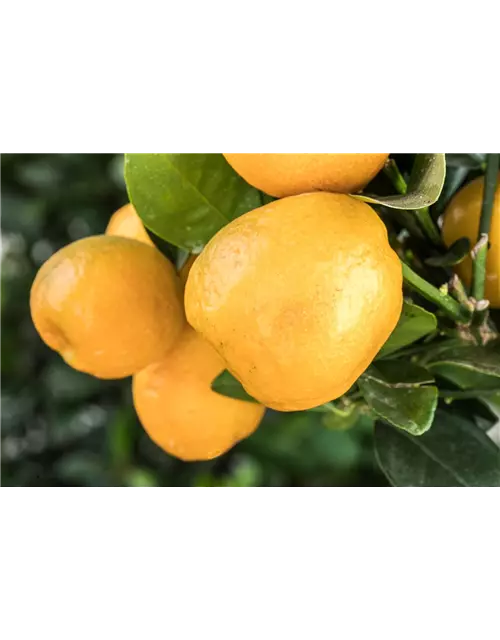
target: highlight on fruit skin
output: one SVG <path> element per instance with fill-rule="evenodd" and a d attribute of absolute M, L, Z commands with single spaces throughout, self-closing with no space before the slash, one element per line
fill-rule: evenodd
<path fill-rule="evenodd" d="M 356 193 L 366 186 L 384 166 L 389 154 L 346 154 L 283 153 L 279 154 L 271 153 L 249 154 L 241 153 L 223 154 L 236 172 L 250 184 L 270 195 L 278 198 L 315 191 L 331 191 L 337 193 Z"/>
<path fill-rule="evenodd" d="M 446 207 L 443 219 L 442 235 L 446 245 L 451 246 L 454 242 L 463 237 L 468 238 L 473 248 L 478 239 L 480 219 L 484 188 L 484 176 L 480 176 L 469 183 L 458 191 L 452 198 Z M 494 308 L 500 308 L 500 173 L 495 194 L 489 237 L 489 247 L 487 255 L 485 290 L 485 298 L 490 301 L 490 306 Z M 453 268 L 467 285 L 471 285 L 472 273 L 472 257 L 468 256 L 460 263 Z"/>
<path fill-rule="evenodd" d="M 211 383 L 225 368 L 225 363 L 211 346 L 190 327 L 186 327 L 177 346 L 164 361 L 150 366 L 133 377 L 133 396 L 135 409 L 144 428 L 153 441 L 166 452 L 185 461 L 206 460 L 212 459 L 224 453 L 242 439 L 252 434 L 261 422 L 265 409 L 259 404 L 226 397 L 212 390 Z"/>
<path fill-rule="evenodd" d="M 370 206 L 350 196 L 318 192 L 281 199 L 243 215 L 220 230 L 209 242 L 192 267 L 185 290 L 185 308 L 188 322 L 212 344 L 250 395 L 266 406 L 281 411 L 306 410 L 345 394 L 372 361 L 397 324 L 402 308 L 402 267 L 396 254 L 389 245 L 386 227 Z"/>
<path fill-rule="evenodd" d="M 112 215 L 105 231 L 106 235 L 109 235 L 125 237 L 143 242 L 151 246 L 155 246 L 144 226 L 133 205 L 129 203 L 119 209 Z"/>
<path fill-rule="evenodd" d="M 43 264 L 33 283 L 30 298 L 31 315 L 36 329 L 45 343 L 60 354 L 73 368 L 103 379 L 126 377 L 163 358 L 174 345 L 185 325 L 181 286 L 173 266 L 158 250 L 139 241 L 116 236 L 101 235 L 85 238 L 72 243 L 58 251 Z"/>

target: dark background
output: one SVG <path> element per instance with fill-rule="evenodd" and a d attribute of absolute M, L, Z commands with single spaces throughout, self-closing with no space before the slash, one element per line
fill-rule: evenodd
<path fill-rule="evenodd" d="M 264 422 L 254 435 L 217 460 L 201 463 L 184 463 L 164 453 L 144 433 L 135 415 L 131 400 L 131 380 L 103 381 L 74 371 L 41 341 L 32 324 L 29 311 L 29 291 L 37 270 L 59 248 L 84 236 L 103 233 L 112 213 L 128 201 L 123 179 L 123 156 L 61 154 L 57 155 L 4 155 L 1 159 L 1 211 L 2 249 L 1 310 L 2 406 L 1 420 L 2 456 L 1 479 L 3 485 L 18 486 L 322 486 L 362 486 L 387 484 L 374 461 L 371 420 L 365 419 L 347 431 L 337 431 L 323 425 L 321 414 L 311 413 L 282 414 L 268 411 Z"/>

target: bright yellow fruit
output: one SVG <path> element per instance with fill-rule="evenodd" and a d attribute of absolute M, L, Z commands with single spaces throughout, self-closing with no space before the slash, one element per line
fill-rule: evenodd
<path fill-rule="evenodd" d="M 277 197 L 282 197 L 314 191 L 330 191 L 338 193 L 355 193 L 368 184 L 382 168 L 389 154 L 344 154 L 284 153 L 236 154 L 223 154 L 234 170 L 250 184 L 270 195 Z"/>
<path fill-rule="evenodd" d="M 339 397 L 346 392 L 369 365 L 396 325 L 402 308 L 402 271 L 399 259 L 389 245 L 385 226 L 370 206 L 350 196 L 326 193 L 310 193 L 278 200 L 235 219 L 213 237 L 193 265 L 186 284 L 185 303 L 188 322 L 212 344 L 250 395 L 266 406 L 283 411 L 307 409 Z"/>
<path fill-rule="evenodd" d="M 101 378 L 122 378 L 133 374 L 150 364 L 163 358 L 172 347 L 185 325 L 180 282 L 172 265 L 158 250 L 138 241 L 120 237 L 102 235 L 83 239 L 66 246 L 55 254 L 41 267 L 32 286 L 30 302 L 32 318 L 38 333 L 47 345 L 58 352 L 74 368 Z"/>
<path fill-rule="evenodd" d="M 147 433 L 155 443 L 170 454 L 187 461 L 212 459 L 224 453 L 240 440 L 254 432 L 263 417 L 264 407 L 256 403 L 232 399 L 212 391 L 211 383 L 225 368 L 225 363 L 210 345 L 191 328 L 187 326 L 176 347 L 163 362 L 152 365 L 134 376 L 133 383 L 134 404 L 140 420 Z"/>
<path fill-rule="evenodd" d="M 129 203 L 116 211 L 112 216 L 109 222 L 105 233 L 109 235 L 125 237 L 137 240 L 153 246 L 155 246 L 147 232 L 133 205 Z"/>
<path fill-rule="evenodd" d="M 478 177 L 457 192 L 448 205 L 445 211 L 442 232 L 445 243 L 450 246 L 461 237 L 467 237 L 473 247 L 477 241 L 484 186 L 484 177 Z M 485 297 L 489 300 L 492 307 L 500 307 L 500 173 L 499 175 L 493 207 L 489 239 L 490 245 L 487 256 L 487 268 L 485 288 Z M 468 256 L 464 261 L 454 267 L 458 274 L 469 286 L 471 282 L 472 262 Z"/>

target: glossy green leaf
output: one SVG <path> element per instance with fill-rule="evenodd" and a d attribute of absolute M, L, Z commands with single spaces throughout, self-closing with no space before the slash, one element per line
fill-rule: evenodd
<path fill-rule="evenodd" d="M 260 192 L 246 183 L 230 166 L 221 154 L 125 154 L 125 178 L 130 200 L 147 228 L 168 242 L 193 253 L 198 253 L 215 233 L 236 217 L 262 205 Z"/>
<path fill-rule="evenodd" d="M 427 370 L 407 362 L 397 361 L 386 361 L 370 367 L 358 380 L 358 384 L 368 405 L 377 415 L 396 427 L 415 435 L 421 435 L 431 427 L 437 405 L 438 393 L 436 386 L 424 386 L 433 381 Z"/>
<path fill-rule="evenodd" d="M 405 301 L 403 305 L 402 313 L 396 327 L 387 341 L 379 353 L 377 357 L 384 357 L 416 341 L 437 329 L 437 320 L 435 315 L 416 305 Z"/>
<path fill-rule="evenodd" d="M 430 370 L 464 389 L 472 388 L 489 390 L 498 388 L 500 391 L 500 349 L 498 345 L 490 345 L 483 347 L 470 345 L 443 349 L 429 355 L 426 359 L 426 365 Z"/>
<path fill-rule="evenodd" d="M 240 382 L 227 370 L 225 370 L 214 379 L 211 386 L 214 391 L 218 393 L 232 398 L 254 402 L 258 402 L 254 398 L 247 393 Z"/>
<path fill-rule="evenodd" d="M 471 247 L 469 239 L 464 237 L 459 239 L 451 245 L 445 253 L 441 255 L 431 257 L 425 260 L 425 263 L 431 266 L 440 267 L 446 267 L 453 266 L 460 263 L 470 252 Z"/>
<path fill-rule="evenodd" d="M 378 204 L 391 208 L 415 210 L 430 206 L 438 200 L 443 187 L 446 171 L 445 154 L 417 154 L 408 185 L 407 193 L 388 196 L 379 196 L 368 194 L 358 194 L 353 196 L 369 203 Z"/>
<path fill-rule="evenodd" d="M 391 483 L 396 486 L 413 487 L 500 486 L 500 451 L 486 434 L 470 421 L 457 415 L 452 415 L 442 410 L 437 410 L 432 430 L 419 437 L 414 437 L 405 432 L 377 422 L 375 429 L 375 446 L 377 458 L 381 468 Z"/>

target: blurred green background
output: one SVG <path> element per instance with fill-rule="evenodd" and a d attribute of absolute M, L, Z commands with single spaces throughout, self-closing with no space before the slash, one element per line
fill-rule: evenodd
<path fill-rule="evenodd" d="M 324 425 L 320 413 L 283 414 L 268 411 L 263 423 L 254 435 L 217 460 L 201 463 L 183 463 L 160 450 L 142 430 L 132 406 L 130 380 L 104 381 L 74 371 L 41 341 L 32 324 L 29 311 L 29 295 L 31 284 L 40 265 L 60 248 L 79 238 L 103 232 L 112 213 L 128 201 L 123 179 L 123 155 L 60 154 L 56 155 L 2 155 L 1 160 L 1 225 L 2 239 L 1 316 L 2 395 L 1 402 L 1 479 L 4 486 L 383 486 L 388 484 L 376 465 L 373 452 L 371 422 L 367 417 L 347 431 L 337 431 Z"/>

